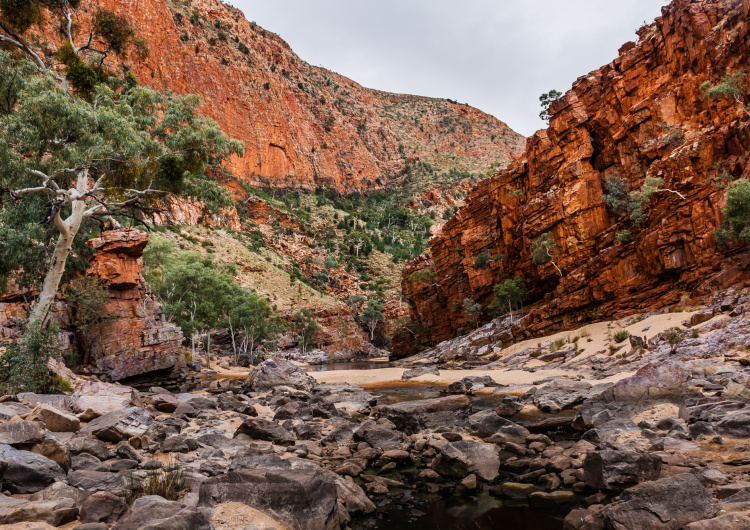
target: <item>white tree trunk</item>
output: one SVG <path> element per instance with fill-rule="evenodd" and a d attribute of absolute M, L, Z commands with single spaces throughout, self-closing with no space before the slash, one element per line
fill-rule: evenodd
<path fill-rule="evenodd" d="M 85 195 L 88 190 L 88 170 L 79 173 L 76 188 L 76 194 L 72 201 L 72 213 L 66 220 L 62 219 L 59 212 L 55 215 L 54 222 L 55 226 L 60 232 L 50 264 L 41 289 L 37 304 L 29 317 L 29 324 L 41 324 L 45 318 L 57 294 L 65 268 L 66 262 L 72 248 L 73 243 L 82 223 L 86 209 Z"/>

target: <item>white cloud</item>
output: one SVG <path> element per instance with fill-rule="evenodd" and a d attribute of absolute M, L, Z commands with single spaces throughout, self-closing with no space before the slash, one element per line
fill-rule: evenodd
<path fill-rule="evenodd" d="M 634 31 L 645 22 L 651 22 L 667 2 L 663 0 L 383 0 L 232 0 L 234 5 L 263 27 L 280 35 L 303 60 L 338 72 L 365 86 L 389 91 L 455 99 L 472 105 L 494 115 L 522 134 L 529 135 L 545 125 L 539 119 L 539 95 L 554 88 L 565 92 L 575 79 L 612 61 L 621 45 L 636 38 Z"/>

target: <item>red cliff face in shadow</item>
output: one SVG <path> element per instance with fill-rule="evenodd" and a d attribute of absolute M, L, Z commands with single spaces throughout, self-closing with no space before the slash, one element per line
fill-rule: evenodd
<path fill-rule="evenodd" d="M 431 255 L 412 262 L 404 272 L 402 287 L 412 306 L 412 317 L 423 331 L 423 344 L 433 344 L 453 337 L 459 329 L 470 329 L 460 313 L 449 310 L 457 299 L 474 298 L 486 308 L 493 298 L 493 286 L 504 278 L 521 277 L 530 292 L 533 309 L 513 331 L 516 338 L 576 327 L 580 323 L 660 308 L 688 299 L 693 299 L 748 278 L 744 249 L 718 249 L 714 232 L 721 223 L 725 192 L 716 182 L 717 177 L 750 178 L 750 125 L 736 103 L 730 100 L 704 101 L 699 86 L 706 81 L 717 83 L 726 72 L 747 68 L 750 55 L 750 3 L 727 0 L 674 0 L 654 24 L 640 28 L 638 43 L 625 44 L 614 62 L 577 80 L 572 89 L 552 106 L 550 127 L 529 138 L 523 159 L 481 183 L 470 193 L 465 207 L 431 241 Z M 639 227 L 607 209 L 608 178 L 621 178 L 631 191 L 640 189 L 648 175 L 664 179 L 664 187 L 681 193 L 655 193 L 645 210 L 646 218 Z M 564 277 L 550 263 L 538 265 L 532 260 L 532 243 L 548 232 L 554 240 L 552 254 Z M 475 259 L 482 252 L 505 259 L 476 270 Z M 429 269 L 437 276 L 429 282 L 408 281 L 413 272 Z M 418 345 L 402 334 L 395 348 L 404 354 Z M 616 233 L 629 229 L 633 238 L 624 244 L 617 243 Z"/>

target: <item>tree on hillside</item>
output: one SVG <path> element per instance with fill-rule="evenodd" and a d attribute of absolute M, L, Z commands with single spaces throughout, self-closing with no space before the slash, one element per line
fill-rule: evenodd
<path fill-rule="evenodd" d="M 630 193 L 631 203 L 632 208 L 631 217 L 632 221 L 637 224 L 641 224 L 645 217 L 644 210 L 651 200 L 652 196 L 657 193 L 671 193 L 677 195 L 680 199 L 685 200 L 686 198 L 684 195 L 674 190 L 663 188 L 664 183 L 664 179 L 660 177 L 647 176 L 641 189 Z"/>
<path fill-rule="evenodd" d="M 318 331 L 319 326 L 314 317 L 313 313 L 307 309 L 302 309 L 301 311 L 294 314 L 294 326 L 298 336 L 298 343 L 303 354 L 307 352 L 309 346 L 314 344 L 314 334 Z"/>
<path fill-rule="evenodd" d="M 528 293 L 520 277 L 516 277 L 513 279 L 506 279 L 500 284 L 496 284 L 493 290 L 494 298 L 488 309 L 494 314 L 499 315 L 503 315 L 509 312 L 512 326 L 513 320 L 513 309 L 520 307 L 522 303 L 527 297 Z"/>
<path fill-rule="evenodd" d="M 709 80 L 705 82 L 699 87 L 703 94 L 704 99 L 733 99 L 745 113 L 750 118 L 750 110 L 743 100 L 744 93 L 747 91 L 745 71 L 741 70 L 733 74 L 727 73 L 717 85 L 712 85 Z"/>
<path fill-rule="evenodd" d="M 256 347 L 267 339 L 271 339 L 282 327 L 278 318 L 273 316 L 268 301 L 254 293 L 244 289 L 241 296 L 235 299 L 235 304 L 230 310 L 228 318 L 234 346 L 234 330 L 237 330 L 242 338 L 241 351 L 249 353 L 252 359 Z M 234 348 L 234 362 L 237 363 L 238 351 Z"/>
<path fill-rule="evenodd" d="M 551 103 L 562 97 L 562 93 L 554 89 L 547 93 L 543 93 L 539 98 L 540 103 L 543 109 L 539 114 L 540 118 L 548 123 L 550 118 L 548 110 Z"/>
<path fill-rule="evenodd" d="M 93 29 L 82 45 L 75 45 L 73 17 L 79 0 L 32 0 L 28 2 L 0 1 L 0 42 L 18 53 L 0 52 L 0 79 L 4 89 L 0 114 L 0 203 L 8 220 L 7 209 L 23 210 L 20 222 L 11 221 L 12 237 L 27 235 L 26 249 L 4 256 L 0 275 L 5 277 L 20 269 L 23 276 L 44 269 L 44 280 L 29 324 L 42 322 L 57 292 L 73 248 L 90 229 L 90 220 L 113 218 L 142 220 L 156 209 L 156 201 L 163 205 L 171 193 L 216 199 L 216 208 L 227 205 L 229 199 L 208 176 L 226 157 L 243 152 L 241 143 L 230 141 L 213 120 L 195 115 L 200 100 L 194 96 L 163 95 L 137 85 L 132 76 L 117 80 L 107 68 L 106 59 L 113 54 L 124 59 L 131 48 L 141 57 L 146 52 L 125 20 L 105 11 L 96 12 Z M 44 9 L 59 19 L 67 40 L 53 55 L 34 48 L 34 41 L 24 37 L 26 31 L 41 20 Z M 18 258 L 42 260 L 28 268 Z M 45 232 L 34 229 L 32 221 L 46 224 Z M 55 238 L 56 242 L 50 254 L 47 244 Z"/>
<path fill-rule="evenodd" d="M 384 308 L 384 304 L 380 301 L 374 298 L 369 300 L 360 318 L 362 322 L 369 331 L 370 341 L 374 341 L 374 335 L 380 322 L 385 318 L 382 312 Z"/>

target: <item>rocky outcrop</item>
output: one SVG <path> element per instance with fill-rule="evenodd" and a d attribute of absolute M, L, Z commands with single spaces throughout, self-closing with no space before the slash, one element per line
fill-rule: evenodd
<path fill-rule="evenodd" d="M 63 347 L 71 351 L 80 351 L 85 370 L 106 380 L 117 381 L 144 374 L 165 373 L 185 367 L 185 361 L 181 352 L 183 336 L 180 329 L 167 321 L 158 303 L 149 293 L 141 275 L 143 268 L 142 255 L 149 239 L 147 233 L 132 228 L 104 232 L 86 244 L 94 249 L 87 274 L 99 280 L 109 291 L 110 298 L 105 311 L 108 317 L 102 324 L 77 328 L 74 309 L 64 300 L 58 300 L 53 307 L 53 318 L 60 326 Z M 0 338 L 15 338 L 19 336 L 19 324 L 28 313 L 28 308 L 22 297 L 15 297 L 11 292 L 0 305 Z"/>
<path fill-rule="evenodd" d="M 85 0 L 75 22 L 82 36 L 87 34 L 92 16 L 99 9 L 108 9 L 127 18 L 150 49 L 146 62 L 128 61 L 133 74 L 143 83 L 161 91 L 201 95 L 203 112 L 215 119 L 227 134 L 245 143 L 245 155 L 228 163 L 233 174 L 251 185 L 314 189 L 317 185 L 330 186 L 343 193 L 382 188 L 390 178 L 400 175 L 418 160 L 429 162 L 455 156 L 454 167 L 461 170 L 484 171 L 492 162 L 509 160 L 511 153 L 521 151 L 524 138 L 497 119 L 471 107 L 446 100 L 392 94 L 368 89 L 334 72 L 307 64 L 278 36 L 245 19 L 241 11 L 217 0 L 200 0 L 187 5 L 161 0 Z M 57 26 L 52 24 L 44 37 L 56 43 L 60 37 Z"/>
<path fill-rule="evenodd" d="M 748 279 L 747 254 L 718 248 L 713 232 L 721 223 L 725 192 L 716 180 L 749 177 L 750 126 L 735 101 L 703 99 L 700 85 L 706 81 L 717 83 L 725 73 L 746 67 L 750 56 L 750 4 L 728 0 L 674 0 L 653 25 L 641 27 L 638 42 L 624 45 L 617 60 L 577 80 L 572 89 L 550 107 L 550 127 L 530 137 L 524 158 L 481 183 L 467 197 L 466 204 L 430 243 L 431 253 L 411 263 L 404 272 L 402 285 L 424 345 L 451 339 L 459 329 L 472 327 L 459 312 L 450 312 L 454 302 L 472 298 L 487 308 L 493 297 L 493 286 L 505 278 L 520 276 L 529 291 L 533 309 L 512 329 L 515 336 L 541 335 L 589 321 L 674 305 L 686 296 L 695 301 L 721 287 Z M 644 211 L 646 217 L 639 226 L 608 208 L 603 196 L 609 192 L 608 179 L 621 179 L 630 191 L 639 190 L 648 175 L 664 179 L 664 187 L 680 193 L 655 193 Z M 531 245 L 544 234 L 551 234 L 553 263 L 535 264 Z M 394 346 L 401 352 L 414 351 L 416 345 L 411 334 L 401 334 Z M 485 268 L 475 268 L 475 259 L 482 252 L 498 257 Z M 431 281 L 414 281 L 413 273 L 430 269 L 436 276 Z M 620 244 L 615 236 L 628 229 L 631 240 Z"/>

